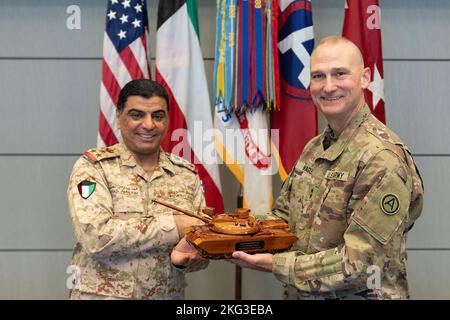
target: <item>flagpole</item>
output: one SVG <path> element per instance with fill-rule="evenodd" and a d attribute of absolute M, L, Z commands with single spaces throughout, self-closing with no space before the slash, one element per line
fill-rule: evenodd
<path fill-rule="evenodd" d="M 235 265 L 235 300 L 242 300 L 242 269 L 239 265 Z M 243 188 L 242 184 L 239 184 L 239 189 L 237 199 L 237 208 L 242 208 L 243 206 Z"/>

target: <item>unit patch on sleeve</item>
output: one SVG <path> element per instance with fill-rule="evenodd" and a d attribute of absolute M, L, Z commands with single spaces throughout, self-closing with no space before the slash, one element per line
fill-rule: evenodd
<path fill-rule="evenodd" d="M 97 183 L 86 180 L 84 180 L 78 184 L 78 189 L 79 193 L 83 199 L 86 199 L 90 197 L 93 193 L 95 189 Z"/>
<path fill-rule="evenodd" d="M 381 204 L 381 208 L 384 213 L 388 215 L 395 215 L 398 211 L 400 207 L 400 203 L 398 198 L 396 195 L 392 194 L 387 194 L 382 197 Z"/>

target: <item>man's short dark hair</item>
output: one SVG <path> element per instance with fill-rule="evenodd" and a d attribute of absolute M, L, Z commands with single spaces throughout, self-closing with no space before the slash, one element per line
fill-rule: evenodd
<path fill-rule="evenodd" d="M 129 96 L 138 96 L 146 98 L 156 97 L 160 97 L 164 99 L 167 106 L 167 110 L 169 110 L 169 97 L 167 92 L 163 86 L 156 82 L 148 79 L 137 79 L 129 82 L 124 86 L 120 92 L 118 101 L 117 105 L 117 109 L 121 112 L 123 111 L 126 102 Z"/>

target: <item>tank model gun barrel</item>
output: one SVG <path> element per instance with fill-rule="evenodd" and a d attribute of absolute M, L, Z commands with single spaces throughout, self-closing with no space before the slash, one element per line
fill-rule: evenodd
<path fill-rule="evenodd" d="M 211 217 L 201 216 L 196 214 L 192 212 L 178 207 L 162 200 L 158 199 L 152 199 L 152 201 L 156 203 L 164 206 L 182 213 L 187 215 L 201 220 L 206 223 L 210 223 L 211 221 Z"/>

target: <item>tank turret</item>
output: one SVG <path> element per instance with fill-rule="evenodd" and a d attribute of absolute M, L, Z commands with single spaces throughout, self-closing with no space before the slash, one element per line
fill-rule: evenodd
<path fill-rule="evenodd" d="M 287 223 L 283 219 L 258 220 L 252 215 L 249 209 L 240 208 L 236 209 L 234 213 L 226 213 L 215 215 L 213 209 L 209 208 L 203 210 L 201 214 L 197 214 L 180 208 L 160 200 L 154 199 L 153 201 L 160 204 L 188 215 L 196 217 L 206 223 L 184 229 L 187 241 L 196 247 L 202 257 L 212 259 L 217 259 L 230 258 L 234 251 L 243 251 L 249 253 L 258 253 L 267 252 L 274 253 L 284 251 L 289 249 L 297 239 L 292 233 Z"/>

